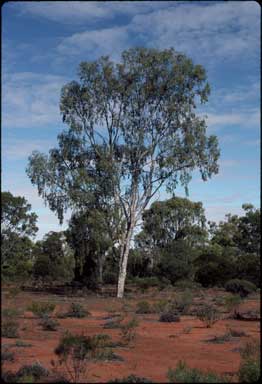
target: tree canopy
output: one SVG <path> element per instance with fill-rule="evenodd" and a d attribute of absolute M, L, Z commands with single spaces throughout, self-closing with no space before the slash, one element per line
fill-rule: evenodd
<path fill-rule="evenodd" d="M 67 208 L 82 209 L 90 200 L 99 199 L 101 204 L 112 204 L 120 211 L 119 219 L 125 226 L 120 238 L 120 248 L 118 298 L 123 296 L 130 242 L 136 225 L 151 199 L 164 185 L 169 192 L 174 190 L 179 182 L 187 189 L 193 169 L 199 169 L 202 179 L 206 180 L 218 172 L 219 149 L 216 136 L 207 136 L 205 118 L 196 115 L 196 109 L 199 104 L 208 101 L 209 89 L 204 68 L 200 65 L 193 64 L 192 60 L 172 49 L 163 50 L 140 48 L 132 48 L 123 52 L 120 63 L 115 63 L 106 56 L 91 62 L 81 62 L 79 69 L 80 82 L 72 81 L 62 88 L 60 107 L 63 121 L 70 127 L 58 136 L 59 148 L 49 150 L 49 156 L 35 152 L 31 155 L 27 171 L 32 183 L 38 187 L 38 191 L 62 222 L 64 213 Z"/>

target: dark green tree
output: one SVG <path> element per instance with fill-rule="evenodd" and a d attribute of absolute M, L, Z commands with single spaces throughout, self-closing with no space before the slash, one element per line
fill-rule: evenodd
<path fill-rule="evenodd" d="M 33 254 L 34 258 L 33 273 L 34 277 L 37 279 L 41 278 L 43 282 L 48 282 L 48 283 L 60 281 L 66 282 L 71 281 L 73 277 L 74 263 L 73 255 L 72 251 L 66 242 L 66 238 L 63 231 L 61 232 L 55 232 L 51 231 L 45 235 L 42 241 L 38 241 L 35 246 Z"/>
<path fill-rule="evenodd" d="M 22 241 L 23 243 L 31 241 L 27 238 L 35 236 L 38 229 L 36 225 L 37 219 L 37 215 L 31 211 L 31 206 L 24 197 L 16 196 L 18 197 L 13 196 L 10 192 L 1 192 L 1 259 L 2 263 L 11 263 L 15 256 L 18 244 L 16 243 L 22 239 L 27 239 Z"/>
<path fill-rule="evenodd" d="M 168 191 L 174 190 L 179 182 L 187 189 L 193 169 L 199 169 L 203 180 L 206 180 L 218 171 L 219 152 L 217 138 L 213 136 L 207 137 L 205 119 L 196 115 L 196 109 L 199 103 L 206 103 L 209 93 L 209 89 L 204 68 L 200 65 L 194 65 L 190 58 L 171 49 L 160 51 L 155 49 L 133 48 L 123 52 L 121 62 L 116 64 L 106 56 L 92 62 L 84 62 L 80 64 L 79 74 L 80 82 L 73 81 L 62 88 L 60 107 L 63 120 L 70 128 L 58 136 L 59 148 L 51 150 L 48 156 L 35 152 L 31 155 L 27 172 L 33 184 L 37 185 L 39 193 L 62 220 L 64 211 L 69 207 L 82 209 L 93 196 L 107 196 L 105 202 L 121 211 L 120 220 L 126 224 L 120 238 L 120 249 L 118 289 L 117 297 L 123 297 L 130 243 L 135 228 L 152 197 L 165 185 Z"/>

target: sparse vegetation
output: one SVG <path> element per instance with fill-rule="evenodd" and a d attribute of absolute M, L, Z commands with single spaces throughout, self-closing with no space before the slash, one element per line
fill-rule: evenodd
<path fill-rule="evenodd" d="M 13 352 L 9 350 L 8 346 L 4 345 L 3 345 L 1 349 L 1 362 L 3 363 L 7 361 L 10 362 L 14 362 L 14 354 Z"/>
<path fill-rule="evenodd" d="M 20 381 L 21 382 L 21 380 L 25 380 L 27 378 L 32 377 L 34 381 L 48 376 L 49 375 L 49 371 L 43 365 L 38 362 L 34 362 L 33 364 L 29 365 L 24 365 L 17 371 L 16 376 Z M 27 381 L 22 381 L 22 382 L 26 382 Z"/>
<path fill-rule="evenodd" d="M 11 338 L 15 338 L 19 337 L 18 331 L 19 327 L 19 325 L 17 321 L 13 320 L 5 320 L 3 321 L 2 322 L 1 329 L 1 333 L 2 337 Z"/>
<path fill-rule="evenodd" d="M 258 342 L 254 341 L 250 342 L 247 342 L 243 349 L 240 351 L 242 359 L 239 370 L 238 375 L 240 382 L 249 383 L 253 383 L 258 382 L 261 374 L 260 350 L 260 348 Z"/>
<path fill-rule="evenodd" d="M 251 282 L 246 280 L 236 279 L 231 279 L 233 280 L 229 280 L 225 285 L 225 289 L 229 292 L 236 293 L 234 294 L 239 294 L 241 298 L 245 297 L 255 291 L 256 291 L 256 286 Z"/>
<path fill-rule="evenodd" d="M 205 304 L 200 308 L 198 309 L 197 314 L 197 318 L 203 322 L 207 328 L 210 328 L 211 327 L 219 320 L 220 316 L 219 312 L 217 310 L 213 305 L 209 304 Z"/>
<path fill-rule="evenodd" d="M 161 314 L 159 320 L 161 322 L 178 322 L 180 321 L 180 317 L 177 311 L 172 309 L 169 309 Z"/>
<path fill-rule="evenodd" d="M 134 340 L 136 336 L 136 328 L 137 328 L 139 324 L 137 319 L 134 317 L 126 323 L 122 324 L 121 325 L 121 336 L 124 343 L 128 344 Z"/>
<path fill-rule="evenodd" d="M 188 367 L 185 362 L 181 361 L 180 361 L 175 369 L 171 369 L 169 368 L 167 375 L 168 378 L 170 383 L 219 383 L 228 382 L 226 379 L 212 372 L 204 373 L 199 370 L 195 368 L 192 368 L 194 369 Z"/>
<path fill-rule="evenodd" d="M 68 312 L 65 313 L 65 317 L 82 318 L 89 316 L 90 316 L 90 312 L 89 312 L 79 303 L 72 303 Z"/>
<path fill-rule="evenodd" d="M 227 296 L 224 299 L 224 304 L 227 310 L 230 311 L 231 311 L 237 308 L 242 301 L 242 299 L 240 295 L 236 294 L 235 295 Z"/>
<path fill-rule="evenodd" d="M 116 379 L 111 380 L 107 383 L 153 383 L 153 381 L 144 377 L 140 377 L 133 374 L 129 375 L 129 376 Z"/>
<path fill-rule="evenodd" d="M 60 323 L 56 320 L 51 318 L 48 314 L 44 314 L 40 323 L 43 329 L 43 330 L 48 331 L 56 331 L 59 324 Z"/>
<path fill-rule="evenodd" d="M 151 305 L 146 301 L 141 301 L 137 303 L 136 313 L 139 314 L 149 314 L 153 312 L 153 309 Z"/>
<path fill-rule="evenodd" d="M 54 303 L 44 302 L 32 302 L 28 307 L 27 309 L 32 312 L 35 316 L 40 317 L 40 318 L 50 313 L 55 309 L 55 305 Z"/>

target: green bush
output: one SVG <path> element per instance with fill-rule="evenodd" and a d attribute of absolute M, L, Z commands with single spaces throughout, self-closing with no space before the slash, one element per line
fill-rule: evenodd
<path fill-rule="evenodd" d="M 187 289 L 187 290 L 179 295 L 176 296 L 173 304 L 178 312 L 182 314 L 186 314 L 192 304 L 193 300 L 193 296 L 190 290 Z"/>
<path fill-rule="evenodd" d="M 50 313 L 54 310 L 55 306 L 55 304 L 54 303 L 42 302 L 32 302 L 28 307 L 27 309 L 32 312 L 33 312 L 33 314 L 39 317 L 42 317 Z"/>
<path fill-rule="evenodd" d="M 114 379 L 109 381 L 108 383 L 154 383 L 151 380 L 143 377 L 139 377 L 135 375 L 131 374 L 129 376 L 118 379 Z"/>
<path fill-rule="evenodd" d="M 169 301 L 165 299 L 161 299 L 163 300 L 160 300 L 153 304 L 153 308 L 152 310 L 157 313 L 159 313 L 164 312 L 168 305 L 169 305 Z"/>
<path fill-rule="evenodd" d="M 142 291 L 146 290 L 151 287 L 154 287 L 161 286 L 161 282 L 160 281 L 156 276 L 151 276 L 153 277 L 149 277 L 139 278 L 137 277 L 133 279 L 134 283 L 139 286 L 139 287 Z"/>
<path fill-rule="evenodd" d="M 19 337 L 18 330 L 19 326 L 18 322 L 8 319 L 10 320 L 4 320 L 2 323 L 1 329 L 1 333 L 2 337 L 11 338 L 15 338 Z"/>
<path fill-rule="evenodd" d="M 258 342 L 254 340 L 246 343 L 244 347 L 240 352 L 242 359 L 239 370 L 238 375 L 240 382 L 251 383 L 258 382 L 261 373 L 260 358 L 260 347 Z"/>
<path fill-rule="evenodd" d="M 169 309 L 161 314 L 159 320 L 161 322 L 179 322 L 180 320 L 179 314 L 175 311 L 173 309 Z"/>
<path fill-rule="evenodd" d="M 43 329 L 43 330 L 48 331 L 56 331 L 59 324 L 55 319 L 50 318 L 48 314 L 44 314 L 42 318 L 41 325 Z"/>
<path fill-rule="evenodd" d="M 69 310 L 65 315 L 67 316 L 65 317 L 82 318 L 83 318 L 90 315 L 90 313 L 86 310 L 84 308 L 80 303 L 72 303 Z"/>
<path fill-rule="evenodd" d="M 21 340 L 17 340 L 15 344 L 16 347 L 31 347 L 32 345 L 33 344 L 27 343 Z"/>
<path fill-rule="evenodd" d="M 200 308 L 198 309 L 196 314 L 197 318 L 201 320 L 206 326 L 208 328 L 210 328 L 215 322 L 219 320 L 220 316 L 219 317 L 219 313 L 217 310 L 213 305 L 209 304 L 205 304 Z"/>
<path fill-rule="evenodd" d="M 227 310 L 230 311 L 236 308 L 242 301 L 242 299 L 240 295 L 237 294 L 235 295 L 228 296 L 224 298 L 224 304 Z"/>
<path fill-rule="evenodd" d="M 128 344 L 135 339 L 136 333 L 136 329 L 138 326 L 139 325 L 138 320 L 134 317 L 126 323 L 125 324 L 121 324 L 121 333 L 122 339 L 124 342 L 124 343 Z"/>
<path fill-rule="evenodd" d="M 49 375 L 49 371 L 43 366 L 38 362 L 36 362 L 30 365 L 25 365 L 23 366 L 17 371 L 16 376 L 19 379 L 32 376 L 34 380 L 38 380 Z"/>
<path fill-rule="evenodd" d="M 151 307 L 150 303 L 149 303 L 146 301 L 141 301 L 137 303 L 136 313 L 139 314 L 148 314 L 152 313 L 153 309 Z"/>
<path fill-rule="evenodd" d="M 173 285 L 177 288 L 182 289 L 188 289 L 195 290 L 203 288 L 201 287 L 203 286 L 199 283 L 191 280 L 179 280 Z"/>
<path fill-rule="evenodd" d="M 238 294 L 242 297 L 246 297 L 249 294 L 255 291 L 256 291 L 256 286 L 252 283 L 246 280 L 234 279 L 233 279 L 226 282 L 225 287 L 226 291 Z"/>
<path fill-rule="evenodd" d="M 7 346 L 3 345 L 1 351 L 1 361 L 3 362 L 5 361 L 14 362 L 14 354 L 13 352 L 9 350 Z"/>
<path fill-rule="evenodd" d="M 193 369 L 188 367 L 185 362 L 181 361 L 179 361 L 175 370 L 169 368 L 167 375 L 168 378 L 170 383 L 218 383 L 227 382 L 225 379 L 218 375 L 212 372 L 204 373 L 197 369 L 193 368 Z"/>
<path fill-rule="evenodd" d="M 19 314 L 20 312 L 15 308 L 4 308 L 6 309 L 2 309 L 2 316 L 8 318 L 16 318 Z"/>

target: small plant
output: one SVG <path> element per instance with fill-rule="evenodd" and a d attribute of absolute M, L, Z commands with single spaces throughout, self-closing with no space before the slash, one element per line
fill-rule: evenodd
<path fill-rule="evenodd" d="M 202 321 L 206 326 L 208 328 L 215 324 L 214 323 L 218 321 L 220 317 L 219 314 L 219 313 L 215 307 L 213 305 L 209 304 L 205 304 L 204 306 L 199 309 L 198 308 L 197 315 L 196 313 L 198 319 Z"/>
<path fill-rule="evenodd" d="M 55 353 L 58 357 L 58 365 L 52 359 L 51 363 L 55 371 L 57 368 L 63 366 L 66 372 L 69 376 L 71 381 L 75 383 L 79 382 L 80 375 L 85 373 L 87 369 L 87 364 L 89 360 L 90 360 L 95 349 L 94 340 L 90 337 L 83 335 L 74 335 L 68 332 L 61 337 L 59 344 L 55 349 Z"/>
<path fill-rule="evenodd" d="M 136 333 L 136 329 L 138 325 L 139 324 L 137 319 L 134 317 L 126 323 L 121 325 L 121 333 L 122 339 L 124 343 L 128 344 L 135 339 Z"/>
<path fill-rule="evenodd" d="M 69 310 L 66 314 L 66 317 L 81 318 L 83 318 L 90 315 L 90 313 L 86 310 L 84 308 L 80 303 L 72 303 Z"/>
<path fill-rule="evenodd" d="M 175 299 L 173 305 L 175 306 L 176 310 L 182 314 L 186 314 L 188 311 L 191 305 L 193 300 L 193 296 L 190 290 L 186 289 L 183 293 L 175 297 Z"/>
<path fill-rule="evenodd" d="M 225 297 L 224 300 L 224 304 L 226 308 L 229 312 L 237 308 L 242 301 L 242 300 L 241 296 L 237 294 L 238 295 L 233 295 Z"/>
<path fill-rule="evenodd" d="M 97 350 L 95 354 L 94 353 L 94 358 L 95 360 L 110 361 L 123 361 L 124 359 L 120 356 L 114 353 L 111 348 L 107 348 L 105 349 L 101 349 Z"/>
<path fill-rule="evenodd" d="M 225 287 L 226 291 L 237 294 L 239 294 L 242 298 L 245 297 L 251 293 L 256 291 L 256 286 L 252 283 L 246 280 L 236 279 L 231 279 L 233 280 L 229 280 L 225 285 Z"/>
<path fill-rule="evenodd" d="M 168 378 L 170 383 L 218 383 L 227 382 L 225 379 L 218 375 L 212 372 L 204 373 L 197 369 L 193 368 L 193 369 L 188 367 L 185 362 L 181 361 L 179 361 L 175 370 L 169 368 L 167 375 Z"/>
<path fill-rule="evenodd" d="M 137 303 L 137 307 L 136 312 L 138 314 L 148 314 L 152 313 L 152 309 L 150 305 L 147 301 L 141 301 Z"/>
<path fill-rule="evenodd" d="M 15 318 L 19 315 L 19 311 L 15 308 L 4 308 L 6 309 L 2 309 L 2 316 L 5 318 Z"/>
<path fill-rule="evenodd" d="M 2 347 L 1 354 L 1 361 L 3 362 L 7 361 L 10 362 L 14 362 L 14 354 L 13 352 L 9 350 L 7 346 L 3 345 Z"/>
<path fill-rule="evenodd" d="M 132 375 L 118 379 L 114 379 L 108 382 L 109 383 L 154 383 L 151 380 L 143 377 L 139 377 L 135 375 L 131 374 Z"/>
<path fill-rule="evenodd" d="M 43 330 L 48 331 L 56 331 L 59 324 L 55 319 L 50 318 L 48 314 L 44 314 L 40 323 L 43 329 Z"/>
<path fill-rule="evenodd" d="M 192 330 L 192 326 L 188 326 L 184 328 L 183 329 L 183 333 L 186 334 L 190 334 Z"/>
<path fill-rule="evenodd" d="M 170 308 L 168 309 L 160 315 L 159 321 L 162 322 L 178 322 L 180 321 L 180 317 L 176 310 L 174 308 Z"/>
<path fill-rule="evenodd" d="M 103 327 L 105 329 L 117 329 L 121 328 L 121 323 L 123 319 L 122 315 L 121 317 L 118 317 L 120 318 L 114 320 L 110 320 L 105 323 Z"/>
<path fill-rule="evenodd" d="M 207 340 L 207 342 L 209 342 L 217 344 L 222 344 L 231 340 L 232 336 L 230 332 L 226 332 L 224 335 L 216 336 L 212 338 Z"/>
<path fill-rule="evenodd" d="M 42 317 L 50 313 L 54 310 L 55 306 L 55 304 L 46 302 L 47 303 L 39 302 L 32 302 L 30 306 L 27 309 L 32 312 L 35 315 L 38 317 Z"/>
<path fill-rule="evenodd" d="M 154 302 L 153 308 L 154 312 L 159 313 L 164 312 L 167 307 L 169 303 L 169 301 L 164 299 L 160 300 L 155 303 Z"/>
<path fill-rule="evenodd" d="M 38 380 L 49 375 L 49 371 L 43 366 L 38 362 L 36 362 L 30 365 L 25 365 L 23 366 L 17 371 L 16 376 L 17 378 L 25 380 L 25 377 L 33 377 L 34 381 L 37 380 Z M 22 381 L 25 382 L 27 381 Z"/>
<path fill-rule="evenodd" d="M 32 345 L 32 344 L 24 342 L 21 340 L 17 340 L 15 344 L 16 347 L 31 347 Z"/>
<path fill-rule="evenodd" d="M 18 322 L 17 322 L 13 320 L 6 320 L 2 322 L 1 331 L 1 333 L 2 337 L 11 338 L 15 338 L 19 337 L 18 332 L 18 326 L 19 328 Z"/>
<path fill-rule="evenodd" d="M 258 342 L 253 340 L 254 341 L 249 342 L 248 341 L 240 353 L 242 358 L 242 359 L 239 370 L 238 375 L 240 382 L 251 383 L 258 382 L 261 374 L 260 359 L 260 349 L 259 344 Z"/>

